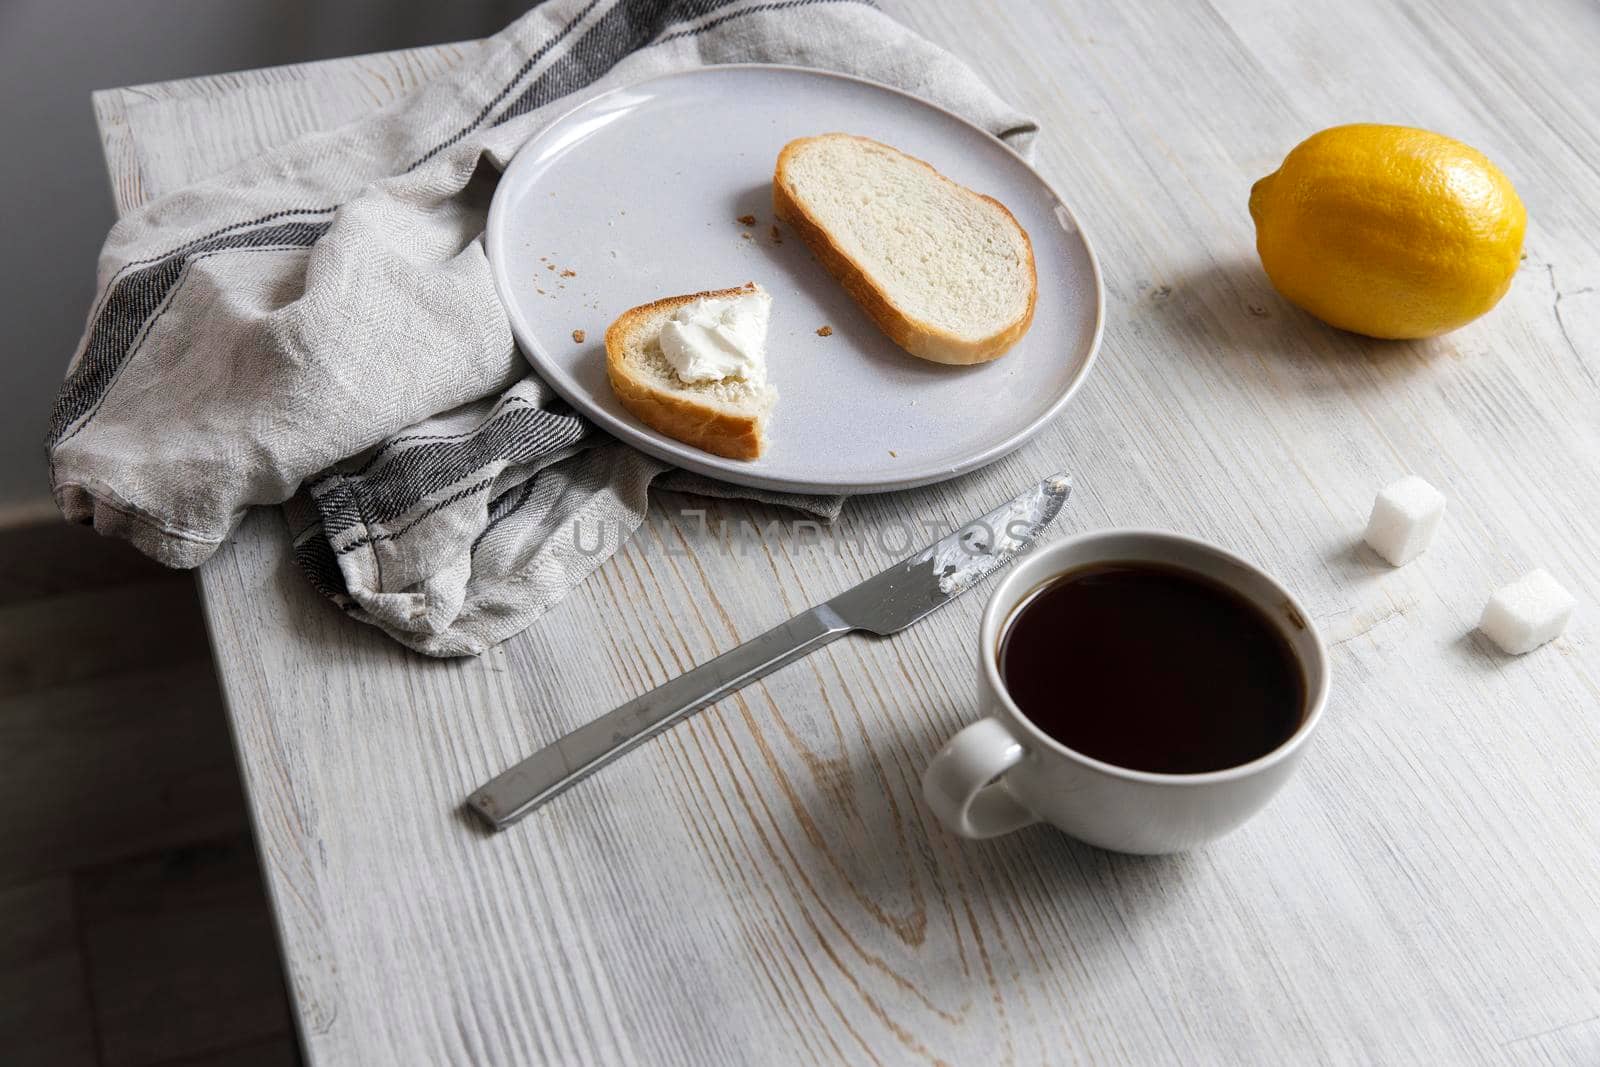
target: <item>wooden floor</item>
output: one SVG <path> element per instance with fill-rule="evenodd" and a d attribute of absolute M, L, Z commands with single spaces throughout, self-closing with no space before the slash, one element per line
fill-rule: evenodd
<path fill-rule="evenodd" d="M 231 744 L 191 577 L 150 564 L 128 547 L 63 524 L 0 531 L 0 1064 L 19 1066 L 276 1065 L 299 1063 L 276 943 L 246 818 Z"/>

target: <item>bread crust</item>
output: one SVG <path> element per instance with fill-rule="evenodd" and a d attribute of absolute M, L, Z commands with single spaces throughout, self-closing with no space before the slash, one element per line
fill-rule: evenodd
<path fill-rule="evenodd" d="M 1026 334 L 1033 320 L 1038 290 L 1036 265 L 1030 236 L 1002 202 L 951 181 L 927 162 L 868 138 L 842 133 L 831 133 L 791 140 L 779 153 L 774 172 L 773 198 L 775 214 L 799 235 L 827 270 L 895 343 L 915 356 L 942 364 L 967 365 L 990 361 L 1001 356 Z M 895 305 L 860 263 L 841 249 L 823 224 L 792 195 L 786 177 L 789 160 L 809 143 L 838 137 L 889 149 L 926 168 L 933 176 L 965 193 L 998 207 L 1021 236 L 1028 255 L 1029 294 L 1026 310 L 1020 317 L 992 335 L 971 341 L 914 318 Z"/>
<path fill-rule="evenodd" d="M 758 459 L 765 445 L 763 417 L 737 414 L 658 387 L 635 374 L 626 365 L 625 356 L 628 339 L 650 326 L 658 317 L 702 298 L 731 298 L 754 290 L 753 283 L 741 287 L 668 297 L 624 311 L 607 329 L 605 339 L 607 373 L 612 389 L 624 408 L 646 425 L 674 439 L 722 457 L 743 460 Z"/>

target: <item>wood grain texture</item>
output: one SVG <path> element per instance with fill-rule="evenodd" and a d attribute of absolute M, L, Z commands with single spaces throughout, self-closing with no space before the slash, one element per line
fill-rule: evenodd
<path fill-rule="evenodd" d="M 1086 223 L 1106 273 L 1108 325 L 1098 370 L 1063 416 L 1015 456 L 939 487 L 854 501 L 831 536 L 759 506 L 667 499 L 641 534 L 531 630 L 470 663 L 421 660 L 321 603 L 292 567 L 280 518 L 256 513 L 200 575 L 308 1054 L 315 1063 L 580 1061 L 878 1063 L 1596 1062 L 1600 1053 L 1600 666 L 1593 607 L 1600 598 L 1600 219 L 1591 192 L 1599 169 L 1600 13 L 1577 0 L 1540 5 L 1351 0 L 1334 8 L 1243 0 L 1147 5 L 898 1 L 891 12 L 968 59 L 1044 124 L 1037 163 Z M 1058 532 L 1127 525 L 1168 527 L 1211 538 L 1263 564 L 1299 592 L 1332 642 L 1335 698 L 1302 772 L 1260 818 L 1208 850 L 1163 860 L 1106 855 L 1039 828 L 978 845 L 945 834 L 919 801 L 917 777 L 933 750 L 972 715 L 971 646 L 982 597 L 967 598 L 890 641 L 839 641 L 674 729 L 507 834 L 486 838 L 457 811 L 464 794 L 535 746 L 870 574 L 906 548 L 905 524 L 961 521 L 1057 467 L 1072 470 L 1080 488 Z M 1531 212 L 1527 259 L 1506 301 L 1481 322 L 1432 343 L 1378 343 L 1327 329 L 1282 302 L 1255 264 L 1246 190 L 1310 131 L 1357 118 L 1430 126 L 1481 147 L 1512 176 Z M 365 60 L 102 94 L 97 100 L 119 205 L 126 208 L 267 146 L 388 100 Z M 1569 635 L 1528 657 L 1504 658 L 1472 631 L 1490 590 L 1542 564 L 1581 601 Z M 1375 489 L 1406 471 L 1424 475 L 1452 498 L 1444 530 L 1418 562 L 1392 571 L 1357 543 Z"/>

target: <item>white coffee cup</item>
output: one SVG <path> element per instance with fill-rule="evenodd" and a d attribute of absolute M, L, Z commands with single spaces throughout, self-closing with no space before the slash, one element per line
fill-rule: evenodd
<path fill-rule="evenodd" d="M 978 684 L 980 719 L 957 733 L 934 758 L 923 777 L 924 796 L 934 812 L 955 834 L 987 839 L 1043 820 L 1092 845 L 1119 852 L 1157 854 L 1190 848 L 1228 833 L 1264 806 L 1294 770 L 1322 716 L 1331 683 L 1325 646 L 1309 617 L 1291 593 L 1260 569 L 1214 545 L 1178 534 L 1143 530 L 1112 530 L 1082 534 L 1033 551 L 1008 574 L 990 598 L 980 627 Z M 998 664 L 999 641 L 1014 610 L 1037 586 L 1087 564 L 1116 561 L 1161 563 L 1194 571 L 1241 594 L 1280 626 L 1304 674 L 1306 702 L 1302 721 L 1293 734 L 1266 755 L 1227 769 L 1191 774 L 1152 773 L 1109 764 L 1068 748 L 1029 721 L 1005 690 Z M 1061 678 L 1063 698 L 1070 698 L 1073 678 Z"/>

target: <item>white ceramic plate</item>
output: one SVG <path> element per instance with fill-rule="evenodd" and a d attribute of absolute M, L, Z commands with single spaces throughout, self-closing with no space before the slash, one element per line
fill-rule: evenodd
<path fill-rule="evenodd" d="M 713 67 L 662 77 L 596 97 L 563 117 L 523 146 L 500 181 L 489 214 L 486 242 L 490 263 L 517 340 L 532 365 L 567 401 L 612 434 L 679 466 L 733 483 L 796 492 L 856 493 L 901 489 L 946 479 L 988 463 L 1021 445 L 1061 409 L 1089 370 L 1101 337 L 1102 293 L 1097 263 L 1076 219 L 1045 181 L 1000 141 L 936 105 L 875 83 L 807 69 L 750 65 Z M 779 149 L 792 138 L 831 131 L 865 134 L 927 161 L 949 177 L 1006 204 L 1031 236 L 1040 280 L 1035 320 L 1024 340 L 996 362 L 962 369 L 915 359 L 888 340 L 784 226 L 782 244 L 772 241 L 771 176 Z M 603 344 L 604 329 L 625 309 L 669 295 L 736 286 L 753 279 L 775 297 L 768 346 L 769 377 L 779 390 L 765 454 L 757 461 L 728 460 L 688 447 L 641 424 L 620 406 L 606 381 Z"/>

